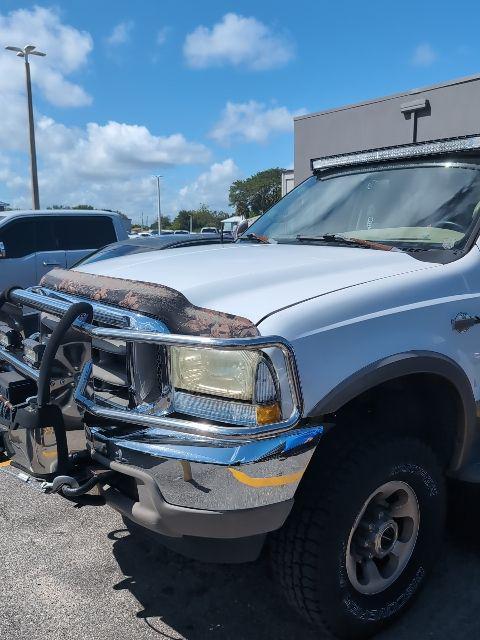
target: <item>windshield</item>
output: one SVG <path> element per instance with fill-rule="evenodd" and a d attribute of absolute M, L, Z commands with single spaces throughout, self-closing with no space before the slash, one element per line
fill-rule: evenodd
<path fill-rule="evenodd" d="M 250 227 L 249 233 L 274 241 L 339 241 L 337 236 L 383 243 L 405 249 L 456 249 L 464 246 L 479 215 L 480 207 L 480 173 L 478 165 L 451 163 L 400 165 L 394 167 L 365 169 L 326 175 L 314 175 L 286 196 Z"/>

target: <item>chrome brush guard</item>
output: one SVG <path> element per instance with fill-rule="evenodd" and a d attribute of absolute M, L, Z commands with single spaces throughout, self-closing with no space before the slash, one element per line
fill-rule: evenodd
<path fill-rule="evenodd" d="M 71 326 L 83 334 L 101 350 L 105 348 L 123 353 L 122 348 L 126 349 L 127 363 L 124 406 L 112 402 L 107 398 L 100 398 L 101 393 L 92 392 L 92 377 L 96 368 L 101 369 L 90 359 L 76 378 L 74 394 L 76 403 L 91 416 L 114 424 L 125 423 L 145 428 L 159 428 L 173 435 L 187 434 L 208 438 L 261 438 L 288 431 L 299 422 L 302 410 L 302 400 L 293 350 L 288 342 L 281 337 L 215 338 L 171 334 L 161 321 L 129 310 L 111 307 L 105 304 L 39 287 L 29 289 L 15 289 L 9 293 L 9 299 L 12 303 L 37 310 L 58 318 L 63 317 L 74 303 L 87 302 L 93 307 L 93 319 L 90 323 L 80 316 Z M 146 402 L 135 404 L 130 396 L 135 393 L 135 363 L 131 357 L 131 351 L 138 345 L 154 345 L 167 348 L 174 346 L 228 350 L 246 350 L 277 349 L 282 354 L 284 362 L 284 379 L 292 398 L 290 414 L 280 421 L 266 426 L 253 426 L 247 427 L 197 420 L 174 416 L 167 405 L 157 412 L 154 405 Z M 0 346 L 0 359 L 22 374 L 38 381 L 38 371 L 24 362 L 22 358 Z M 110 381 L 119 382 L 110 371 Z"/>

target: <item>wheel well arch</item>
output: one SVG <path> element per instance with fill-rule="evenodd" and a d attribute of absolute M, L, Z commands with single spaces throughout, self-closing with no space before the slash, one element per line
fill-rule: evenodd
<path fill-rule="evenodd" d="M 454 361 L 443 354 L 421 351 L 414 351 L 395 355 L 378 361 L 362 369 L 348 378 L 329 393 L 313 408 L 307 417 L 317 419 L 321 416 L 325 422 L 339 423 L 348 421 L 354 423 L 368 416 L 372 420 L 389 417 L 389 428 L 422 436 L 435 450 L 452 473 L 456 472 L 467 462 L 475 436 L 476 420 L 476 404 L 471 384 L 463 369 Z"/>

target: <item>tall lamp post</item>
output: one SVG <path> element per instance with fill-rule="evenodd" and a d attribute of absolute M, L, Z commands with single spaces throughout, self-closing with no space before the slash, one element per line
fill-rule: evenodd
<path fill-rule="evenodd" d="M 4 47 L 8 50 L 16 52 L 17 57 L 24 58 L 26 75 L 26 84 L 28 108 L 29 128 L 30 150 L 31 175 L 32 187 L 32 193 L 33 209 L 36 210 L 40 209 L 38 182 L 35 138 L 32 97 L 29 56 L 34 55 L 44 57 L 47 53 L 37 51 L 35 45 L 28 45 L 22 48 L 11 46 Z"/>
<path fill-rule="evenodd" d="M 160 237 L 161 233 L 161 194 L 160 179 L 164 176 L 160 175 L 159 175 L 152 176 L 155 178 L 157 182 L 157 191 L 158 201 L 157 205 L 158 225 L 158 234 Z"/>

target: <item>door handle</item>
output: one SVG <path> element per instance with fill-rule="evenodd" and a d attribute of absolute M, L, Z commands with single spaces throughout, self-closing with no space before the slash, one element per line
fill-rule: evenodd
<path fill-rule="evenodd" d="M 60 263 L 58 262 L 51 262 L 43 261 L 43 266 L 47 267 L 48 266 L 60 266 Z"/>

